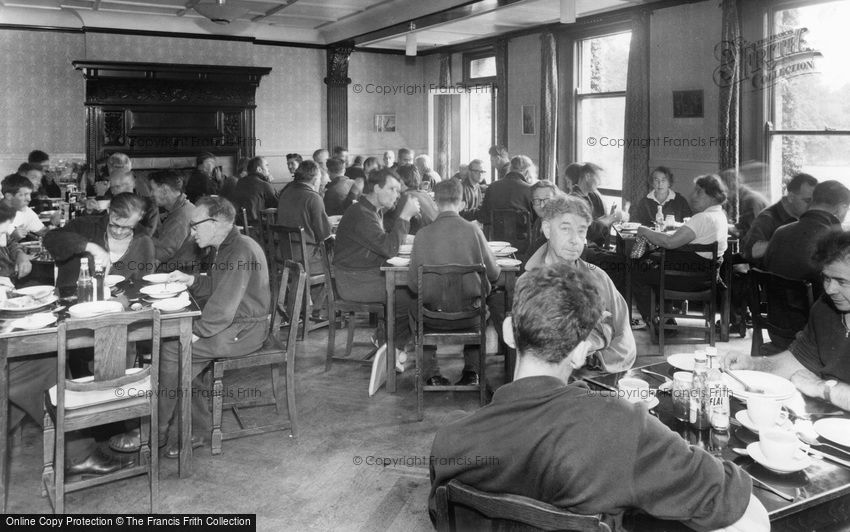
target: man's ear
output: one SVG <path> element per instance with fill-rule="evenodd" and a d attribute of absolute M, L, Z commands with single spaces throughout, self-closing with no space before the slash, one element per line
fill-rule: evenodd
<path fill-rule="evenodd" d="M 541 224 L 541 229 L 546 239 L 549 240 L 550 238 L 550 233 L 551 229 L 550 222 L 547 220 L 543 220 Z"/>
<path fill-rule="evenodd" d="M 513 349 L 516 349 L 516 342 L 513 329 L 513 322 L 511 316 L 507 316 L 503 321 L 502 328 L 503 340 L 506 345 Z"/>
<path fill-rule="evenodd" d="M 574 371 L 584 366 L 589 348 L 589 343 L 585 340 L 583 340 L 571 351 L 568 357 L 570 362 L 570 366 Z"/>

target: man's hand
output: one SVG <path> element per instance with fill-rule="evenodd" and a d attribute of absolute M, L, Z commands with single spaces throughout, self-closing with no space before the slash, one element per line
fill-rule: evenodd
<path fill-rule="evenodd" d="M 110 186 L 110 182 L 107 180 L 102 180 L 100 181 L 96 181 L 94 185 L 95 193 L 96 191 L 96 196 L 104 196 L 107 191 L 109 190 Z"/>
<path fill-rule="evenodd" d="M 32 264 L 28 256 L 24 253 L 20 253 L 16 260 L 15 271 L 19 279 L 25 277 L 30 274 L 32 268 Z"/>
<path fill-rule="evenodd" d="M 637 232 L 637 236 L 642 236 L 646 238 L 648 234 L 652 232 L 649 228 L 642 225 L 638 227 Z"/>
<path fill-rule="evenodd" d="M 14 284 L 10 278 L 5 276 L 0 276 L 0 287 L 3 287 L 14 288 Z"/>
<path fill-rule="evenodd" d="M 420 213 L 420 205 L 418 200 L 414 197 L 408 197 L 404 205 L 400 214 L 399 213 L 399 218 L 403 220 L 408 221 L 413 217 Z"/>
<path fill-rule="evenodd" d="M 89 253 L 93 256 L 95 263 L 99 262 L 105 267 L 111 264 L 109 253 L 104 249 L 98 245 L 90 242 L 86 246 L 85 251 Z"/>
<path fill-rule="evenodd" d="M 62 209 L 58 209 L 51 215 L 49 223 L 55 227 L 59 226 L 62 215 Z M 95 201 L 95 205 L 96 207 L 96 202 L 95 200 L 91 200 L 91 201 Z"/>
<path fill-rule="evenodd" d="M 723 368 L 735 370 L 736 369 L 742 370 L 747 369 L 754 369 L 756 366 L 756 362 L 750 355 L 738 352 L 728 352 L 723 358 L 721 362 Z"/>
<path fill-rule="evenodd" d="M 28 232 L 24 227 L 16 227 L 13 231 L 12 236 L 17 240 L 21 240 L 27 236 Z"/>
<path fill-rule="evenodd" d="M 167 282 L 177 282 L 185 284 L 187 286 L 193 286 L 195 279 L 193 275 L 190 275 L 178 270 L 176 270 L 168 274 Z"/>

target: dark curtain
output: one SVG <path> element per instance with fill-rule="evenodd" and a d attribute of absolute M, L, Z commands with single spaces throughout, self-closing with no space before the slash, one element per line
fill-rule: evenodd
<path fill-rule="evenodd" d="M 497 75 L 496 86 L 496 111 L 495 144 L 502 145 L 508 148 L 508 106 L 507 91 L 508 61 L 508 40 L 500 39 L 495 42 L 496 71 Z"/>
<path fill-rule="evenodd" d="M 437 116 L 438 124 L 436 144 L 437 153 L 433 154 L 435 169 L 443 179 L 453 176 L 451 165 L 452 156 L 451 152 L 452 140 L 452 130 L 451 126 L 452 112 L 452 99 L 448 96 L 437 96 Z M 440 64 L 439 83 L 440 87 L 449 87 L 451 83 L 451 54 L 445 53 L 440 56 Z"/>
<path fill-rule="evenodd" d="M 558 112 L 558 93 L 557 42 L 551 31 L 541 35 L 541 98 L 539 168 L 539 178 L 556 182 L 557 136 Z"/>
<path fill-rule="evenodd" d="M 649 122 L 649 11 L 640 11 L 632 18 L 632 29 L 628 61 L 625 112 L 624 137 L 628 139 L 646 139 L 650 137 Z M 635 204 L 646 192 L 646 182 L 649 169 L 649 142 L 636 142 L 624 147 L 623 174 L 623 199 Z"/>
<path fill-rule="evenodd" d="M 739 137 L 740 57 L 739 43 L 741 38 L 738 0 L 721 0 L 722 18 L 721 43 L 716 47 L 716 54 L 720 64 L 715 71 L 714 80 L 719 87 L 719 110 L 718 137 L 727 141 L 719 143 L 719 167 L 721 171 L 728 170 L 730 174 L 738 178 L 740 141 Z M 739 207 L 738 194 L 732 194 L 733 204 L 729 206 L 732 219 L 739 220 Z"/>

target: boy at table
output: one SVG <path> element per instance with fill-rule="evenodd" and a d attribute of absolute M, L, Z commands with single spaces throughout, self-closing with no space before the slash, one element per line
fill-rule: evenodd
<path fill-rule="evenodd" d="M 264 252 L 256 241 L 242 234 L 234 225 L 236 213 L 234 206 L 225 198 L 218 196 L 204 196 L 199 199 L 191 216 L 190 228 L 192 236 L 200 248 L 213 247 L 216 251 L 214 261 L 207 276 L 176 271 L 170 274 L 168 281 L 185 283 L 197 301 L 205 300 L 201 317 L 193 323 L 192 374 L 195 379 L 193 398 L 193 424 L 196 428 L 192 446 L 196 447 L 205 443 L 200 434 L 209 434 L 211 426 L 210 388 L 204 380 L 196 378 L 208 367 L 212 359 L 245 356 L 259 349 L 267 338 L 270 301 L 269 272 Z M 180 390 L 179 381 L 180 347 L 176 339 L 162 342 L 160 362 L 159 443 L 162 448 L 168 441 L 170 424 L 175 413 Z M 137 430 L 110 439 L 112 449 L 128 453 L 139 449 L 139 438 Z M 177 459 L 179 453 L 178 442 L 174 441 L 164 456 Z"/>
<path fill-rule="evenodd" d="M 408 286 L 414 294 L 418 289 L 418 269 L 420 265 L 484 265 L 486 269 L 486 279 L 492 283 L 498 279 L 501 270 L 480 228 L 475 223 L 462 219 L 459 213 L 463 207 L 463 191 L 459 180 L 450 179 L 436 184 L 434 189 L 436 202 L 439 212 L 434 222 L 421 229 L 415 236 L 408 275 Z M 436 348 L 427 345 L 424 349 L 424 376 L 428 385 L 450 385 L 449 381 L 441 375 L 436 358 Z M 476 348 L 464 346 L 464 369 L 457 385 L 474 385 L 479 383 L 478 353 Z M 480 295 L 480 282 L 477 275 L 469 274 L 464 279 L 463 287 L 464 295 L 471 305 L 483 305 L 486 301 L 477 301 Z M 427 306 L 434 299 L 439 289 L 432 279 L 424 278 L 423 283 L 423 293 L 419 295 Z M 448 330 L 467 328 L 475 324 L 451 322 L 442 323 L 432 320 L 425 323 L 430 327 Z"/>
<path fill-rule="evenodd" d="M 636 356 L 636 345 L 629 321 L 628 306 L 611 279 L 600 267 L 590 264 L 579 258 L 585 245 L 587 231 L 592 222 L 592 216 L 585 202 L 578 198 L 559 194 L 548 201 L 543 208 L 541 229 L 548 242 L 542 246 L 530 257 L 525 266 L 527 272 L 555 263 L 563 263 L 586 272 L 597 283 L 605 316 L 595 326 L 589 340 L 590 349 L 587 367 L 611 372 L 627 370 L 633 366 Z"/>
<path fill-rule="evenodd" d="M 695 530 L 721 529 L 753 532 L 770 530 L 767 511 L 752 494 L 752 479 L 734 463 L 718 460 L 703 449 L 692 446 L 650 414 L 645 407 L 614 396 L 594 394 L 576 384 L 566 385 L 573 371 L 582 367 L 588 354 L 588 338 L 604 311 L 596 284 L 586 271 L 558 262 L 524 274 L 517 282 L 512 317 L 505 318 L 503 334 L 507 343 L 518 350 L 518 361 L 514 381 L 497 389 L 489 406 L 439 429 L 431 449 L 429 510 L 434 520 L 436 488 L 454 479 L 488 493 L 510 493 L 528 497 L 584 515 L 600 514 L 613 531 L 623 530 L 624 513 L 636 510 L 668 520 L 679 520 Z"/>

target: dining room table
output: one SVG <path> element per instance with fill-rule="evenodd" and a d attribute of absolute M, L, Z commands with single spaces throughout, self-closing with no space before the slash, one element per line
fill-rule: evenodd
<path fill-rule="evenodd" d="M 595 375 L 583 381 L 593 390 L 610 392 L 610 388 L 616 389 L 619 381 L 625 377 L 637 378 L 648 382 L 658 405 L 648 404 L 652 415 L 691 444 L 704 449 L 720 459 L 730 461 L 740 466 L 754 479 L 754 494 L 766 509 L 774 532 L 830 529 L 834 531 L 837 523 L 850 523 L 850 446 L 843 446 L 820 436 L 810 442 L 810 465 L 801 471 L 783 474 L 772 471 L 756 462 L 752 457 L 739 454 L 748 445 L 759 440 L 758 435 L 737 420 L 735 416 L 747 406 L 734 391 L 730 400 L 731 422 L 729 431 L 699 430 L 675 417 L 672 394 L 657 391 L 663 380 L 671 382 L 674 372 L 681 371 L 665 361 L 620 372 Z M 792 418 L 833 419 L 847 419 L 850 424 L 850 414 L 820 400 L 806 397 L 796 391 L 792 397 L 783 402 Z M 631 530 L 662 531 L 692 530 L 679 522 L 662 520 L 643 514 L 629 516 Z M 771 492 L 770 488 L 777 490 L 784 496 Z"/>
<path fill-rule="evenodd" d="M 381 268 L 385 275 L 387 326 L 387 391 L 393 393 L 397 391 L 396 375 L 395 370 L 396 366 L 395 317 L 395 293 L 398 286 L 405 290 L 408 284 L 408 265 L 401 262 L 387 263 Z M 514 290 L 517 277 L 523 268 L 520 261 L 512 258 L 507 264 L 504 260 L 500 262 L 501 272 L 498 279 L 493 285 L 494 290 L 503 291 L 505 313 L 511 312 Z M 511 359 L 510 353 L 506 353 L 506 372 L 512 375 Z"/>
<path fill-rule="evenodd" d="M 8 388 L 8 363 L 12 359 L 57 352 L 58 329 L 55 323 L 36 329 L 18 329 L 12 323 L 12 318 L 25 317 L 26 312 L 5 313 L 6 319 L 0 319 L 0 513 L 5 513 L 8 481 L 8 409 L 9 405 Z M 191 441 L 192 353 L 192 330 L 193 320 L 201 315 L 201 311 L 195 299 L 189 298 L 189 305 L 184 308 L 169 312 L 163 311 L 161 315 L 161 338 L 177 338 L 180 346 L 180 392 L 178 413 L 179 441 L 180 450 L 178 464 L 179 477 L 183 478 L 191 475 L 192 451 Z M 152 307 L 152 300 L 143 297 L 140 290 L 149 283 L 132 283 L 128 281 L 120 281 L 111 288 L 112 298 L 122 303 L 125 312 L 141 310 Z M 37 311 L 57 313 L 57 322 L 68 318 L 68 307 L 77 301 L 75 295 L 59 293 L 49 299 L 50 303 Z M 80 330 L 68 333 L 68 348 L 75 349 L 94 346 L 94 336 Z M 150 326 L 139 325 L 128 330 L 128 341 L 136 341 L 150 335 Z"/>

